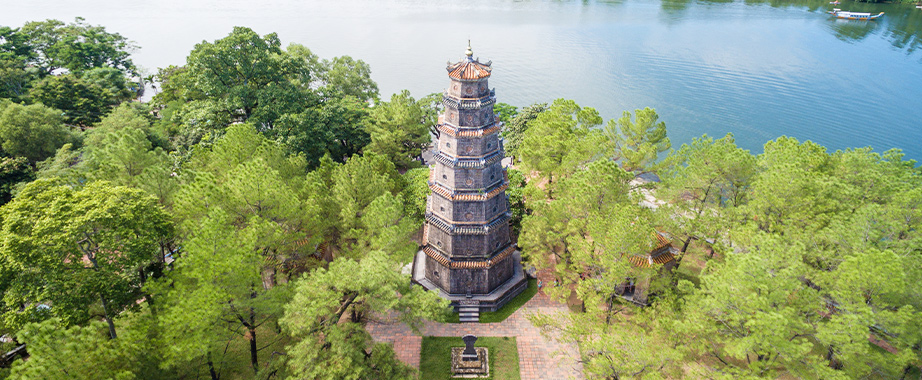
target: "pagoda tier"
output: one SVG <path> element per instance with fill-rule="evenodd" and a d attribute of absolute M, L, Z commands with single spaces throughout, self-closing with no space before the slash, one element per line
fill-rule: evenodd
<path fill-rule="evenodd" d="M 494 113 L 495 91 L 488 88 L 488 80 L 492 70 L 491 63 L 482 63 L 473 58 L 469 49 L 466 58 L 447 67 L 451 81 L 443 96 L 444 113 L 439 116 L 437 128 L 440 135 L 434 150 L 434 162 L 430 167 L 429 186 L 432 194 L 427 198 L 426 223 L 424 227 L 423 248 L 417 258 L 418 274 L 414 273 L 414 279 L 427 287 L 437 288 L 455 302 L 452 295 L 462 295 L 467 297 L 491 295 L 480 299 L 489 301 L 481 304 L 484 309 L 493 310 L 522 290 L 524 281 L 518 256 L 510 238 L 509 221 L 511 216 L 505 191 L 508 187 L 508 178 L 501 162 L 505 155 L 499 135 L 502 125 Z"/>

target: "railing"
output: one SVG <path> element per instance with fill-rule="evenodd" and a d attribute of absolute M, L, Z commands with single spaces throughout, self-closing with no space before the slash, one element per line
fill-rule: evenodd
<path fill-rule="evenodd" d="M 450 156 L 441 151 L 437 152 L 434 156 L 435 159 L 445 165 L 455 168 L 481 169 L 500 160 L 504 157 L 503 151 L 500 149 L 486 156 L 475 158 L 459 158 Z"/>
<path fill-rule="evenodd" d="M 495 219 L 484 225 L 455 225 L 442 219 L 430 211 L 425 214 L 425 218 L 428 223 L 451 235 L 485 235 L 489 233 L 491 229 L 503 223 L 507 223 L 511 217 L 511 212 L 507 211 Z"/>
<path fill-rule="evenodd" d="M 449 95 L 447 91 L 443 92 L 443 105 L 447 108 L 463 109 L 467 110 L 483 108 L 487 106 L 491 106 L 496 102 L 495 95 L 495 89 L 491 89 L 488 95 L 478 98 L 457 98 L 451 95 Z"/>

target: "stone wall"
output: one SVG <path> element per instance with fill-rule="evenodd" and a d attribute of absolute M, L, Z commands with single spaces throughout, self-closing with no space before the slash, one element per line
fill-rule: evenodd
<path fill-rule="evenodd" d="M 486 294 L 502 284 L 510 278 L 514 265 L 512 255 L 489 268 L 477 269 L 448 269 L 432 258 L 426 255 L 426 278 L 435 283 L 449 294 L 465 294 L 469 291 L 473 294 Z"/>
<path fill-rule="evenodd" d="M 462 190 L 474 190 L 487 188 L 499 183 L 504 180 L 503 171 L 501 161 L 497 161 L 482 168 L 462 168 L 454 169 L 450 166 L 437 161 L 430 170 L 434 170 L 433 180 L 438 183 L 450 189 Z"/>
<path fill-rule="evenodd" d="M 452 253 L 455 260 L 474 259 L 487 259 L 505 247 L 510 240 L 510 233 L 508 223 L 500 223 L 489 231 L 486 235 L 477 234 L 473 235 L 467 235 L 461 234 L 451 235 L 436 227 L 432 226 L 428 227 L 428 233 L 427 240 L 429 245 L 445 254 Z"/>
<path fill-rule="evenodd" d="M 467 81 L 463 82 L 452 78 L 450 83 L 450 87 L 446 90 L 446 93 L 457 98 L 479 98 L 489 94 L 489 87 L 487 79 L 482 79 L 478 81 L 471 82 Z"/>
<path fill-rule="evenodd" d="M 498 133 L 494 133 L 481 137 L 463 137 L 459 138 L 446 134 L 442 134 L 438 142 L 438 150 L 444 152 L 450 156 L 462 158 L 469 157 L 477 157 L 492 153 L 497 150 L 499 143 Z"/>
<path fill-rule="evenodd" d="M 435 193 L 429 199 L 426 210 L 446 221 L 471 222 L 481 222 L 490 221 L 503 214 L 508 210 L 508 204 L 507 197 L 503 194 L 499 194 L 493 197 L 483 201 L 458 201 L 452 202 L 446 198 L 439 194 Z"/>

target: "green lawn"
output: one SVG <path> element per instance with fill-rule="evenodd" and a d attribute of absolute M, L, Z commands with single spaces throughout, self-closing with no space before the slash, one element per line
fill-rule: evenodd
<path fill-rule="evenodd" d="M 433 337 L 427 336 L 422 339 L 420 370 L 420 379 L 429 380 L 446 380 L 451 378 L 451 347 L 465 347 L 464 343 L 460 337 Z M 490 379 L 501 380 L 520 380 L 516 337 L 479 337 L 474 347 L 486 347 L 489 351 Z"/>
<path fill-rule="evenodd" d="M 522 292 L 498 310 L 494 312 L 485 312 L 480 314 L 479 321 L 481 323 L 485 323 L 502 322 L 520 308 L 538 292 L 537 279 L 529 279 L 527 288 Z"/>

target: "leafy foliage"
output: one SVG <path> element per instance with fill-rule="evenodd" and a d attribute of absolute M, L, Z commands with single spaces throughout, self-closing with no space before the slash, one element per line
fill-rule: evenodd
<path fill-rule="evenodd" d="M 150 380 L 175 378 L 159 368 L 156 358 L 156 345 L 145 329 L 144 320 L 151 318 L 148 312 L 133 317 L 130 325 L 118 339 L 109 339 L 106 335 L 106 329 L 103 323 L 95 321 L 83 326 L 62 327 L 59 320 L 52 319 L 39 323 L 29 323 L 16 338 L 28 345 L 29 360 L 16 362 L 9 379 L 21 380 L 90 378 L 119 380 L 150 379 Z"/>
<path fill-rule="evenodd" d="M 290 79 L 301 75 L 306 68 L 303 63 L 283 54 L 276 33 L 261 37 L 249 28 L 235 27 L 230 35 L 212 43 L 204 41 L 196 45 L 187 59 L 188 70 L 183 72 L 189 76 L 189 80 L 203 96 L 194 98 L 183 109 L 179 116 L 187 126 L 199 125 L 207 129 L 220 129 L 232 122 L 250 122 L 262 129 L 272 129 L 280 116 L 304 105 L 303 98 L 305 94 L 292 84 Z"/>
<path fill-rule="evenodd" d="M 61 146 L 74 140 L 73 136 L 63 122 L 58 112 L 40 104 L 26 106 L 14 103 L 4 106 L 0 105 L 0 148 L 9 155 L 25 157 L 32 164 L 52 156 Z"/>
<path fill-rule="evenodd" d="M 67 24 L 58 20 L 27 22 L 18 32 L 21 37 L 11 41 L 18 56 L 27 58 L 27 64 L 36 66 L 45 75 L 51 74 L 60 69 L 65 69 L 69 72 L 78 74 L 89 69 L 107 67 L 115 68 L 126 74 L 134 73 L 135 67 L 129 56 L 134 47 L 126 38 L 117 33 L 108 33 L 103 26 L 92 26 L 85 23 L 83 19 L 78 17 L 73 23 Z"/>
<path fill-rule="evenodd" d="M 520 148 L 527 129 L 528 129 L 529 123 L 536 119 L 539 114 L 547 109 L 547 103 L 536 104 L 524 108 L 520 111 L 514 109 L 510 113 L 508 109 L 504 110 L 498 105 L 494 108 L 499 110 L 501 119 L 505 124 L 501 134 L 503 138 L 504 148 L 507 155 L 513 157 L 519 156 Z M 509 121 L 502 120 L 508 116 Z"/>
<path fill-rule="evenodd" d="M 367 152 L 383 155 L 396 164 L 397 168 L 403 170 L 415 168 L 420 166 L 422 150 L 429 145 L 431 138 L 429 133 L 430 127 L 436 123 L 436 113 L 422 101 L 417 101 L 411 97 L 409 91 L 405 90 L 392 96 L 390 101 L 376 105 L 371 114 L 371 123 L 368 127 L 368 131 L 371 136 L 371 142 L 366 148 Z"/>
<path fill-rule="evenodd" d="M 331 250 L 329 258 L 342 256 L 357 259 L 374 250 L 382 250 L 396 255 L 401 261 L 411 256 L 417 247 L 408 238 L 419 226 L 422 220 L 411 216 L 419 211 L 402 199 L 420 191 L 418 180 L 408 191 L 406 184 L 392 163 L 385 157 L 373 154 L 361 156 L 355 156 L 343 165 L 335 164 L 331 161 L 326 161 L 315 171 L 309 175 L 306 187 L 309 199 L 320 206 L 320 221 L 323 231 L 323 238 Z"/>
<path fill-rule="evenodd" d="M 644 170 L 657 159 L 658 154 L 671 148 L 671 144 L 666 134 L 666 127 L 664 122 L 660 122 L 655 110 L 648 108 L 634 110 L 633 121 L 630 112 L 625 111 L 620 119 L 611 119 L 605 128 L 606 136 L 612 147 L 613 157 L 619 160 L 624 168 L 629 171 Z"/>
<path fill-rule="evenodd" d="M 49 76 L 35 84 L 29 94 L 32 99 L 50 107 L 63 111 L 62 115 L 68 124 L 86 127 L 101 120 L 118 101 L 119 94 L 111 94 L 108 89 L 101 87 L 97 84 L 72 75 L 64 75 L 60 76 Z"/>
<path fill-rule="evenodd" d="M 20 324 L 31 315 L 40 313 L 51 304 L 49 312 L 69 325 L 82 323 L 99 313 L 109 322 L 110 336 L 116 337 L 114 320 L 120 311 L 132 307 L 145 294 L 140 290 L 155 264 L 164 262 L 160 242 L 170 236 L 172 229 L 167 216 L 153 198 L 137 190 L 96 182 L 79 190 L 48 180 L 39 180 L 26 186 L 14 200 L 3 207 L 3 221 L 0 247 L 5 275 L 13 277 L 4 293 L 4 319 L 7 326 Z M 93 312 L 97 308 L 101 303 L 101 312 Z"/>
<path fill-rule="evenodd" d="M 15 185 L 19 183 L 28 182 L 34 179 L 34 172 L 25 157 L 2 157 L 0 160 L 0 206 L 9 202 L 12 198 Z"/>
<path fill-rule="evenodd" d="M 411 379 L 414 370 L 397 361 L 390 346 L 379 344 L 371 345 L 371 336 L 358 325 L 371 312 L 397 311 L 402 321 L 416 327 L 423 318 L 434 319 L 447 308 L 447 301 L 410 283 L 409 278 L 400 274 L 399 266 L 382 251 L 372 251 L 360 263 L 349 259 L 337 259 L 326 269 L 321 268 L 297 282 L 294 298 L 286 307 L 282 325 L 301 341 L 289 348 L 291 379 L 310 378 L 329 379 Z"/>
<path fill-rule="evenodd" d="M 534 121 L 527 123 L 528 127 L 523 134 L 521 145 L 522 149 L 517 152 L 521 157 L 522 167 L 526 172 L 533 172 L 548 182 L 547 190 L 550 195 L 555 177 L 566 176 L 582 165 L 596 159 L 600 138 L 599 132 L 594 128 L 601 124 L 602 120 L 597 111 L 591 108 L 582 108 L 571 100 L 559 99 L 554 101 L 546 111 L 540 112 Z M 527 109 L 520 115 L 529 115 Z"/>

